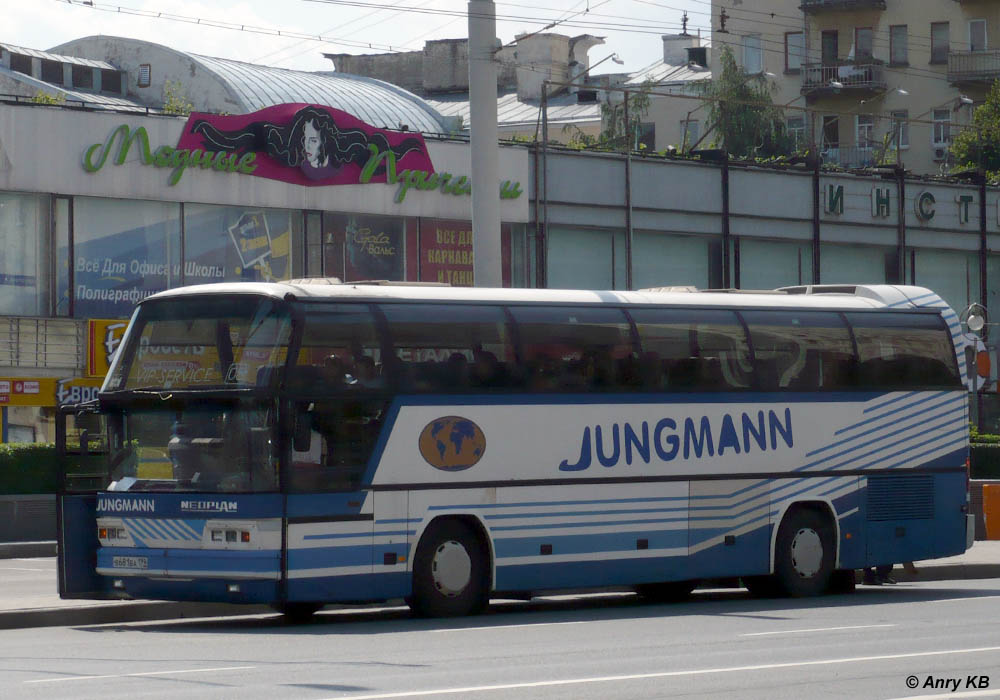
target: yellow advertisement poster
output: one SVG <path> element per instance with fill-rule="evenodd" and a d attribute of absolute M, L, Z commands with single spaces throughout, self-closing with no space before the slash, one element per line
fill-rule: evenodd
<path fill-rule="evenodd" d="M 0 406 L 36 406 L 51 407 L 59 405 L 78 403 L 95 399 L 104 378 L 88 377 L 77 377 L 61 379 L 46 377 L 20 377 L 6 378 L 0 377 Z"/>
<path fill-rule="evenodd" d="M 88 343 L 87 376 L 103 378 L 107 374 L 114 355 L 117 350 L 128 323 L 128 319 L 89 319 L 88 324 Z"/>

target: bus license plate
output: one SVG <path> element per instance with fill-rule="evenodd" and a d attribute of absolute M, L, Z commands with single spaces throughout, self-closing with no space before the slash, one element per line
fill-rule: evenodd
<path fill-rule="evenodd" d="M 118 556 L 114 556 L 112 562 L 113 568 L 144 569 L 148 568 L 148 557 Z"/>

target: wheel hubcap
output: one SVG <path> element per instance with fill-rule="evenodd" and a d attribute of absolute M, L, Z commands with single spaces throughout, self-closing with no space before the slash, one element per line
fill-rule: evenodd
<path fill-rule="evenodd" d="M 438 547 L 432 560 L 431 571 L 433 581 L 435 586 L 440 593 L 448 597 L 454 597 L 462 593 L 467 587 L 471 579 L 472 563 L 469 554 L 461 544 L 455 541 L 447 541 Z"/>
<path fill-rule="evenodd" d="M 802 578 L 809 578 L 815 575 L 821 568 L 823 557 L 823 543 L 818 533 L 809 527 L 798 530 L 792 541 L 791 548 L 791 558 L 794 571 Z"/>

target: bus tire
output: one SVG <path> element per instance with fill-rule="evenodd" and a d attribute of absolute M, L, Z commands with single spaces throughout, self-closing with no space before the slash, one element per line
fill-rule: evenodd
<path fill-rule="evenodd" d="M 636 585 L 636 591 L 641 597 L 654 602 L 676 602 L 686 599 L 698 584 L 698 580 L 688 580 L 684 581 L 661 582 Z"/>
<path fill-rule="evenodd" d="M 856 588 L 856 577 L 854 569 L 839 569 L 833 572 L 828 590 L 830 593 L 841 594 L 853 593 Z"/>
<path fill-rule="evenodd" d="M 833 529 L 829 519 L 814 508 L 792 508 L 780 524 L 776 540 L 774 565 L 775 579 L 782 593 L 794 597 L 805 597 L 819 595 L 827 591 L 833 575 L 836 558 Z"/>
<path fill-rule="evenodd" d="M 276 610 L 281 613 L 284 617 L 285 622 L 292 624 L 302 624 L 308 622 L 313 616 L 317 612 L 323 607 L 323 604 L 310 602 L 287 602 L 276 606 Z"/>
<path fill-rule="evenodd" d="M 424 534 L 417 548 L 413 566 L 412 597 L 407 601 L 416 614 L 429 617 L 445 617 L 466 615 L 480 612 L 488 605 L 489 583 L 489 569 L 486 548 L 481 540 L 469 526 L 455 518 L 432 523 Z"/>
<path fill-rule="evenodd" d="M 772 598 L 780 595 L 781 589 L 774 575 L 743 576 L 740 580 L 754 598 Z"/>

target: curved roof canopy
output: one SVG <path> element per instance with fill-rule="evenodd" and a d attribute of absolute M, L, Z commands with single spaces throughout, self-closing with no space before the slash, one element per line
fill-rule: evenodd
<path fill-rule="evenodd" d="M 429 133 L 448 133 L 448 123 L 437 111 L 418 96 L 385 82 L 365 77 L 328 72 L 316 73 L 265 66 L 194 54 L 186 55 L 227 84 L 249 112 L 283 103 L 312 103 L 326 105 L 349 113 L 375 127 L 397 129 L 405 126 L 408 130 Z"/>

